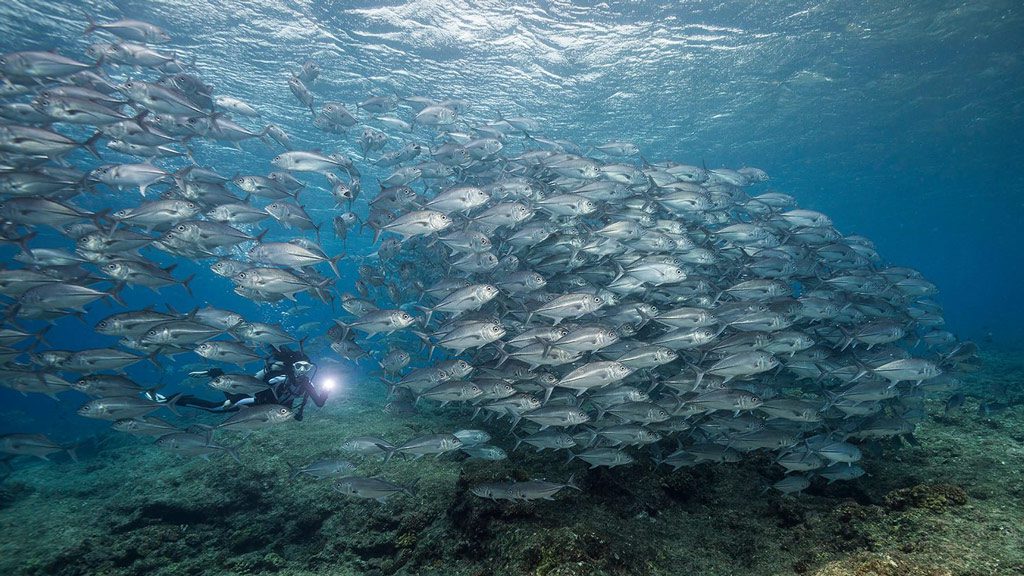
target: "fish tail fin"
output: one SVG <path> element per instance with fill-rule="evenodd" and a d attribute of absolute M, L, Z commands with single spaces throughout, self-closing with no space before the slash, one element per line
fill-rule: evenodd
<path fill-rule="evenodd" d="M 47 325 L 41 329 L 37 332 L 33 334 L 34 339 L 33 343 L 29 346 L 28 350 L 34 350 L 36 346 L 40 344 L 44 344 L 49 345 L 49 342 L 45 338 L 45 336 L 52 327 L 52 325 Z"/>
<path fill-rule="evenodd" d="M 382 376 L 380 379 L 387 387 L 387 394 L 386 398 L 391 399 L 394 395 L 394 394 L 398 387 L 398 384 Z"/>
<path fill-rule="evenodd" d="M 420 339 L 423 345 L 421 349 L 426 348 L 429 350 L 428 355 L 428 361 L 431 359 L 433 354 L 436 347 L 431 341 L 429 335 L 425 333 L 417 331 L 412 331 L 412 335 L 413 334 Z"/>
<path fill-rule="evenodd" d="M 566 487 L 579 491 L 583 491 L 582 490 L 575 481 L 575 473 L 572 473 L 566 482 Z"/>
<path fill-rule="evenodd" d="M 421 477 L 417 476 L 408 484 L 410 485 L 405 486 L 403 492 L 411 496 L 415 496 L 418 491 L 417 485 Z"/>
<path fill-rule="evenodd" d="M 120 295 L 120 291 L 126 286 L 126 282 L 119 282 L 107 293 L 109 297 L 117 303 L 122 306 L 127 306 L 127 305 Z"/>
<path fill-rule="evenodd" d="M 338 279 L 340 279 L 340 272 L 337 265 L 341 260 L 345 258 L 344 251 L 333 258 L 329 259 L 328 262 L 332 270 L 335 274 Z"/>
<path fill-rule="evenodd" d="M 694 384 L 694 389 L 698 388 L 702 381 L 707 371 L 702 370 L 699 366 L 686 362 L 687 365 L 697 374 L 697 378 Z"/>
<path fill-rule="evenodd" d="M 425 327 L 430 323 L 434 309 L 416 304 L 413 307 L 425 313 L 426 315 L 422 325 Z"/>
<path fill-rule="evenodd" d="M 520 421 L 521 421 L 522 417 L 519 413 L 514 411 L 510 409 L 506 409 L 512 419 L 512 424 L 510 428 L 510 432 L 513 431 Z"/>
<path fill-rule="evenodd" d="M 545 387 L 545 391 L 544 400 L 542 401 L 542 405 L 546 405 L 548 401 L 549 401 L 554 389 L 554 386 L 547 386 L 549 387 Z"/>
<path fill-rule="evenodd" d="M 105 135 L 101 132 L 97 131 L 84 142 L 82 146 L 94 156 L 98 159 L 103 160 L 99 153 L 95 146 L 96 142 Z"/>
<path fill-rule="evenodd" d="M 543 349 L 542 358 L 548 358 L 550 351 L 553 346 L 553 342 L 549 339 L 539 337 L 534 338 L 543 345 Z"/>
<path fill-rule="evenodd" d="M 855 338 L 847 329 L 841 326 L 837 327 L 844 336 L 844 340 L 841 341 L 840 350 L 841 352 L 844 351 L 853 344 Z"/>
<path fill-rule="evenodd" d="M 272 142 L 268 136 L 268 134 L 271 128 L 271 125 L 267 125 L 258 133 L 257 138 L 261 141 L 268 146 L 272 146 Z"/>
<path fill-rule="evenodd" d="M 636 327 L 637 331 L 641 329 L 654 319 L 654 316 L 650 315 L 643 311 L 641 306 L 637 305 L 635 308 L 636 311 L 641 318 L 640 323 Z"/>
<path fill-rule="evenodd" d="M 103 219 L 109 218 L 110 210 L 108 207 L 103 209 L 95 212 L 88 215 L 88 216 L 98 228 L 102 230 L 103 226 Z M 113 228 L 110 233 L 113 234 Z"/>
<path fill-rule="evenodd" d="M 851 381 L 851 383 L 859 380 L 869 373 L 874 370 L 859 359 L 855 359 L 854 362 L 859 370 L 858 372 Z"/>
<path fill-rule="evenodd" d="M 205 424 L 195 423 L 190 425 L 186 430 L 192 432 L 193 429 L 200 430 L 206 435 L 206 442 L 208 443 L 212 441 L 214 432 L 215 432 L 216 428 L 215 426 L 207 425 Z"/>
<path fill-rule="evenodd" d="M 147 355 L 146 359 L 154 365 L 158 370 L 162 370 L 163 366 L 158 361 L 159 354 L 162 350 L 161 348 L 157 348 L 157 349 Z"/>
<path fill-rule="evenodd" d="M 190 284 L 195 278 L 195 274 L 193 273 L 181 282 L 181 284 L 186 290 L 190 297 L 195 298 L 191 288 Z"/>
<path fill-rule="evenodd" d="M 196 167 L 194 164 L 185 166 L 169 174 L 179 188 L 183 188 L 187 178 Z"/>
<path fill-rule="evenodd" d="M 99 27 L 90 14 L 84 14 L 87 21 L 87 25 L 82 34 L 83 36 L 88 35 L 92 33 Z"/>
<path fill-rule="evenodd" d="M 175 415 L 180 417 L 180 413 L 176 410 L 176 404 L 183 395 L 179 394 L 177 395 L 173 395 L 166 403 L 161 404 L 169 410 Z M 210 429 L 210 433 L 212 436 L 212 426 Z"/>
<path fill-rule="evenodd" d="M 33 256 L 32 252 L 29 246 L 28 247 L 28 242 L 34 239 L 38 235 L 38 231 L 32 231 L 19 238 L 15 239 L 15 241 L 21 250 L 27 254 L 31 257 Z"/>
<path fill-rule="evenodd" d="M 826 396 L 827 400 L 826 402 L 821 408 L 820 412 L 825 412 L 835 404 L 840 397 L 840 395 L 834 391 L 822 389 L 822 393 Z"/>
<path fill-rule="evenodd" d="M 501 366 L 510 358 L 510 354 L 505 351 L 504 345 L 501 341 L 494 342 L 499 356 L 499 360 L 496 366 L 496 368 Z"/>
<path fill-rule="evenodd" d="M 71 460 L 78 464 L 79 460 L 76 452 L 77 444 L 73 445 L 64 448 L 64 452 L 68 455 Z"/>

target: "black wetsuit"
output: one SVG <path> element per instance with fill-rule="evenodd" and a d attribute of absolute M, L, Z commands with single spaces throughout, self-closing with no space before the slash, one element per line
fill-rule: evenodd
<path fill-rule="evenodd" d="M 281 367 L 275 368 L 269 359 L 264 370 L 263 381 L 272 387 L 256 394 L 248 405 L 252 406 L 270 404 L 280 404 L 296 410 L 295 419 L 302 420 L 307 399 L 312 398 L 317 407 L 322 407 L 326 402 L 328 394 L 317 389 L 307 376 L 297 376 L 293 369 L 295 358 L 287 358 L 291 361 L 277 362 Z M 179 394 L 174 400 L 175 405 L 193 407 L 213 412 L 232 412 L 240 409 L 239 402 L 251 398 L 246 395 L 223 393 L 231 405 L 224 408 L 224 402 L 206 400 L 193 395 Z M 206 372 L 206 376 L 213 378 L 223 374 L 222 370 L 214 368 Z M 270 384 L 271 380 L 284 375 L 284 380 L 276 384 Z"/>
<path fill-rule="evenodd" d="M 306 376 L 297 376 L 292 368 L 293 364 L 289 363 L 282 368 L 275 370 L 267 368 L 264 374 L 264 382 L 269 382 L 277 376 L 285 376 L 285 380 L 269 389 L 256 394 L 254 405 L 275 403 L 287 406 L 296 410 L 294 419 L 298 420 L 302 419 L 305 406 L 308 399 L 312 398 L 318 408 L 323 407 L 327 400 L 327 392 L 318 390 Z M 298 408 L 294 406 L 298 401 Z"/>

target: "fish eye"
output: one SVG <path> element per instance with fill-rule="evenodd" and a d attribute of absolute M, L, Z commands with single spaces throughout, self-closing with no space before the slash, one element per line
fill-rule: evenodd
<path fill-rule="evenodd" d="M 278 411 L 279 413 L 283 415 L 288 413 L 288 409 L 286 408 L 280 408 Z"/>
<path fill-rule="evenodd" d="M 186 230 L 186 226 L 184 225 L 179 225 L 178 227 L 177 225 L 177 230 L 182 232 Z"/>

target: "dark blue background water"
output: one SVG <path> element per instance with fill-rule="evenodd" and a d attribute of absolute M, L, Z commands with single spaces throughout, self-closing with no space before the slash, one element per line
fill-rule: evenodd
<path fill-rule="evenodd" d="M 215 1 L 91 2 L 10 0 L 0 5 L 0 51 L 54 48 L 80 59 L 90 39 L 81 37 L 87 12 L 101 19 L 136 17 L 160 24 L 175 37 L 167 48 L 197 56 L 200 71 L 219 93 L 243 98 L 292 135 L 298 146 L 353 153 L 357 132 L 338 137 L 317 132 L 287 89 L 287 74 L 306 58 L 316 59 L 325 70 L 313 89 L 319 101 L 336 100 L 352 105 L 370 95 L 391 94 L 465 98 L 474 104 L 470 118 L 493 119 L 499 114 L 542 117 L 545 135 L 593 144 L 622 139 L 636 142 L 646 158 L 729 167 L 758 166 L 772 175 L 771 187 L 795 196 L 803 206 L 828 213 L 842 232 L 868 235 L 888 262 L 918 268 L 939 287 L 950 330 L 977 340 L 991 333 L 992 345 L 1016 346 L 1024 336 L 1020 288 L 1024 283 L 1019 242 L 1024 220 L 1022 163 L 1024 154 L 1024 12 L 1018 2 L 774 2 L 752 8 L 748 2 L 630 3 L 626 8 L 597 3 L 543 3 L 530 9 L 501 2 L 393 2 Z M 231 308 L 258 320 L 275 321 L 281 307 L 253 305 L 233 295 L 229 281 L 201 271 L 194 302 L 178 289 L 128 291 L 131 305 L 169 302 L 182 311 L 204 303 Z M 274 151 L 257 142 L 243 144 L 245 152 L 209 145 L 197 145 L 197 160 L 226 174 L 266 174 Z M 63 320 L 48 337 L 55 349 L 111 344 L 76 320 Z M 23 399 L 1 390 L 0 401 L 17 408 L 4 427 L 25 429 L 35 417 L 56 410 L 49 398 Z M 330 221 L 333 204 L 322 189 L 304 197 L 317 220 Z M 114 310 L 97 304 L 86 319 L 89 325 Z M 366 236 L 348 247 L 355 254 L 371 252 Z M 111 202 L 119 206 L 138 201 L 134 190 Z M 70 396 L 58 410 L 67 416 L 79 402 Z M 147 366 L 132 374 L 151 379 L 159 375 Z M 347 270 L 340 289 L 350 290 L 353 271 Z M 331 316 L 322 309 L 315 319 L 328 324 Z M 364 182 L 383 175 L 364 169 Z M 182 275 L 199 269 L 186 262 Z"/>

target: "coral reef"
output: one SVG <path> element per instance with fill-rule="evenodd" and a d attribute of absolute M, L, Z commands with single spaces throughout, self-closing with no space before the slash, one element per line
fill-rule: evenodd
<path fill-rule="evenodd" d="M 936 566 L 918 564 L 887 555 L 857 554 L 852 557 L 837 561 L 831 562 L 814 573 L 814 576 L 952 576 L 952 571 Z"/>
<path fill-rule="evenodd" d="M 351 499 L 333 490 L 331 481 L 289 476 L 288 466 L 341 455 L 340 442 L 354 435 L 377 435 L 392 441 L 446 428 L 448 420 L 441 411 L 425 411 L 403 419 L 381 417 L 381 391 L 361 389 L 296 423 L 242 437 L 225 434 L 221 439 L 240 448 L 241 467 L 229 458 L 185 459 L 163 452 L 149 442 L 120 435 L 105 439 L 100 450 L 80 462 L 19 459 L 0 488 L 0 574 L 21 575 L 339 575 L 568 576 L 802 574 L 810 575 L 941 576 L 1024 574 L 1024 454 L 1018 437 L 1024 428 L 1024 408 L 1014 407 L 982 417 L 972 396 L 961 411 L 944 414 L 941 401 L 931 401 L 930 417 L 919 425 L 917 446 L 885 446 L 862 462 L 869 475 L 848 483 L 815 481 L 805 494 L 793 496 L 764 491 L 782 475 L 766 458 L 672 470 L 648 462 L 612 469 L 590 469 L 578 462 L 566 464 L 564 455 L 521 448 L 509 462 L 480 462 L 452 456 L 383 462 L 380 457 L 353 458 L 361 475 L 377 475 L 405 485 L 417 480 L 414 496 L 399 495 L 384 502 Z M 469 486 L 499 479 L 524 480 L 522 461 L 551 480 L 564 482 L 572 473 L 582 490 L 557 494 L 555 501 L 495 502 L 470 495 Z M 968 384 L 978 390 L 990 375 L 984 371 L 971 375 Z M 997 367 L 1014 361 L 998 357 Z"/>
<path fill-rule="evenodd" d="M 891 510 L 905 510 L 909 508 L 922 508 L 937 512 L 942 511 L 950 507 L 964 505 L 967 501 L 967 493 L 962 487 L 948 484 L 920 484 L 912 487 L 894 490 L 886 495 L 884 499 L 884 505 Z"/>

